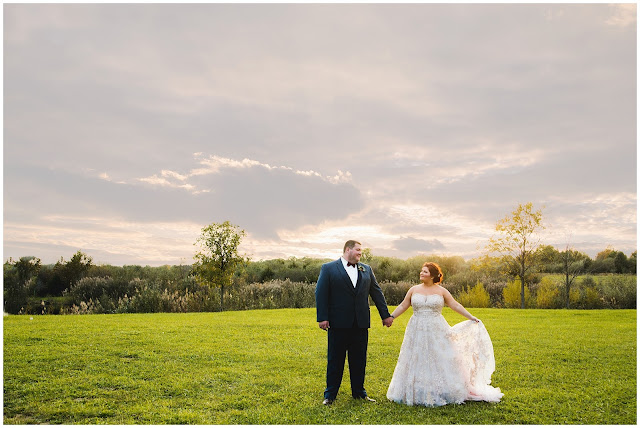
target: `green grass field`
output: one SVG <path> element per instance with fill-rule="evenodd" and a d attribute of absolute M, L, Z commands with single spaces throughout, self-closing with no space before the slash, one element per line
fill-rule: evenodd
<path fill-rule="evenodd" d="M 492 382 L 505 393 L 502 403 L 473 402 L 436 408 L 410 407 L 387 401 L 386 394 L 410 312 L 399 318 L 390 329 L 382 327 L 374 307 L 365 388 L 378 403 L 367 403 L 350 398 L 348 369 L 336 403 L 330 407 L 321 406 L 326 362 L 326 333 L 316 327 L 314 309 L 289 309 L 216 313 L 50 316 L 4 316 L 4 424 L 454 424 L 636 424 L 636 310 L 603 310 L 599 311 L 476 309 L 470 311 L 484 321 L 493 341 L 497 367 Z M 450 325 L 464 319 L 447 308 L 444 313 Z"/>

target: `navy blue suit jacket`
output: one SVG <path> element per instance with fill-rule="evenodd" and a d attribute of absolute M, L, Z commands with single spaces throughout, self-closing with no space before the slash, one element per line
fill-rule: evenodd
<path fill-rule="evenodd" d="M 331 328 L 350 328 L 356 326 L 360 328 L 370 328 L 370 321 L 369 297 L 370 295 L 383 321 L 390 316 L 384 296 L 370 266 L 358 262 L 358 279 L 355 289 L 340 259 L 338 260 L 324 264 L 321 268 L 315 291 L 317 315 L 317 322 L 328 321 Z"/>

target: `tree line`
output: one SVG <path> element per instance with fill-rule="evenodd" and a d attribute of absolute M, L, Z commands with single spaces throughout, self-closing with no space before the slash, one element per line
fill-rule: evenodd
<path fill-rule="evenodd" d="M 117 266 L 102 264 L 96 265 L 88 254 L 78 251 L 68 260 L 62 258 L 54 264 L 43 265 L 38 257 L 22 257 L 17 260 L 10 259 L 4 263 L 4 310 L 8 313 L 55 313 L 75 307 L 81 310 L 83 301 L 86 309 L 100 301 L 98 312 L 115 312 L 120 301 L 122 311 L 140 312 L 161 310 L 160 300 L 171 301 L 173 305 L 165 304 L 167 311 L 178 311 L 180 307 L 193 310 L 220 311 L 220 300 L 214 296 L 214 290 L 197 277 L 197 269 L 192 265 L 181 265 L 156 267 L 133 265 Z M 305 307 L 313 303 L 313 293 L 303 287 L 304 283 L 313 288 L 322 264 L 331 259 L 303 258 L 292 257 L 257 261 L 246 260 L 235 269 L 223 294 L 227 302 L 227 309 L 270 308 L 282 305 Z M 458 256 L 419 255 L 405 260 L 398 258 L 372 255 L 372 249 L 365 249 L 361 262 L 371 265 L 378 281 L 382 284 L 390 304 L 404 295 L 409 287 L 418 283 L 418 273 L 425 261 L 434 261 L 442 267 L 446 286 L 456 296 L 473 289 L 478 283 L 482 284 L 493 303 L 505 301 L 501 291 L 511 283 L 505 275 L 500 257 L 483 256 L 468 260 Z M 578 263 L 581 277 L 611 276 L 615 274 L 636 275 L 637 251 L 629 255 L 608 247 L 592 259 L 585 253 L 572 251 L 571 255 L 574 265 Z M 560 284 L 565 274 L 566 254 L 548 245 L 539 248 L 535 256 L 535 271 L 527 275 L 529 289 L 538 289 L 545 276 L 551 276 Z M 282 297 L 283 293 L 295 294 L 295 289 L 306 303 L 296 303 L 296 296 Z M 245 304 L 238 300 L 242 294 L 246 298 Z"/>

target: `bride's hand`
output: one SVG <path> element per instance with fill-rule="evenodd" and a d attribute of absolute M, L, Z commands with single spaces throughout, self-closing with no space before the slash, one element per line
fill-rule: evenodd
<path fill-rule="evenodd" d="M 475 317 L 473 317 L 469 320 L 476 322 L 476 323 L 480 323 L 481 321 Z"/>

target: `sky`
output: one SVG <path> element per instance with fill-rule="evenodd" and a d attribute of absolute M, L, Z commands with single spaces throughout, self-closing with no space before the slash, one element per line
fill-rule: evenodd
<path fill-rule="evenodd" d="M 159 266 L 193 263 L 194 243 L 205 225 L 229 221 L 247 232 L 240 249 L 254 260 L 295 257 L 339 258 L 345 240 L 357 239 L 375 255 L 405 259 L 422 254 L 473 258 L 482 254 L 499 221 L 527 201 L 544 214 L 540 242 L 563 250 L 568 245 L 593 257 L 608 247 L 630 254 L 637 248 L 637 17 L 636 4 L 4 4 L 3 259 L 36 256 L 48 265 L 82 250 L 98 264 Z"/>

